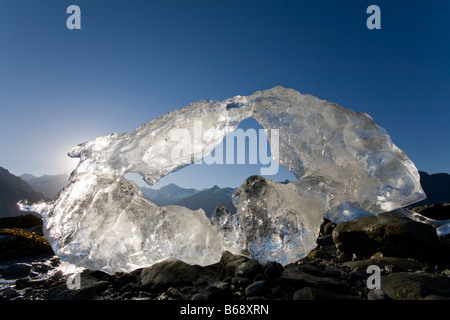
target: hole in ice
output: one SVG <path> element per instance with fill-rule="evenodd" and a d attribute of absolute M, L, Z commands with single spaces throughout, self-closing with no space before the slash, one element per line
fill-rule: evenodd
<path fill-rule="evenodd" d="M 243 104 L 241 103 L 229 103 L 226 107 L 227 110 L 234 108 L 239 108 L 243 106 Z"/>
<path fill-rule="evenodd" d="M 268 139 L 261 125 L 252 117 L 241 122 L 237 129 L 232 133 L 228 134 L 214 150 L 201 161 L 183 168 L 164 177 L 150 188 L 138 173 L 126 174 L 126 178 L 137 183 L 144 195 L 151 201 L 160 206 L 173 205 L 180 205 L 193 210 L 202 208 L 209 218 L 218 205 L 223 205 L 232 213 L 236 212 L 231 196 L 249 176 L 258 175 L 280 182 L 297 180 L 289 170 L 273 161 Z M 264 174 L 263 168 L 271 168 L 272 174 Z"/>

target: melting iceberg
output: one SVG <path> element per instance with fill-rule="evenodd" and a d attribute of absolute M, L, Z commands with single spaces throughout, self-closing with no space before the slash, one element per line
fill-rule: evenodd
<path fill-rule="evenodd" d="M 314 248 L 323 216 L 339 223 L 365 214 L 376 214 L 405 206 L 424 199 L 417 169 L 404 152 L 394 145 L 386 131 L 367 114 L 343 108 L 336 104 L 278 86 L 249 96 L 238 96 L 222 101 L 198 101 L 153 120 L 128 133 L 110 135 L 80 144 L 69 152 L 69 156 L 81 158 L 66 187 L 51 201 L 32 205 L 26 208 L 38 212 L 43 216 L 46 236 L 57 255 L 68 262 L 92 269 L 102 269 L 108 272 L 132 270 L 171 256 L 192 264 L 205 265 L 218 262 L 224 249 L 234 253 L 249 252 L 262 263 L 271 260 L 286 264 L 297 260 Z M 150 186 L 166 175 L 203 158 L 246 118 L 255 118 L 264 128 L 271 144 L 271 131 L 279 133 L 279 148 L 272 152 L 273 159 L 292 172 L 298 180 L 284 184 L 256 176 L 248 178 L 233 196 L 238 212 L 233 216 L 223 210 L 210 221 L 202 210 L 191 210 L 178 206 L 159 207 L 145 198 L 136 184 L 124 178 L 127 173 L 139 173 Z M 180 132 L 189 139 L 180 142 Z"/>

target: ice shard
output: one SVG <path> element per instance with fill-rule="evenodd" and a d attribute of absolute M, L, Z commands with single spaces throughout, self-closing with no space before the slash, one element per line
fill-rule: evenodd
<path fill-rule="evenodd" d="M 129 270 L 148 265 L 165 258 L 174 257 L 192 264 L 205 265 L 219 261 L 223 249 L 236 253 L 249 252 L 261 262 L 272 260 L 287 264 L 300 258 L 313 248 L 324 216 L 336 222 L 348 220 L 364 214 L 376 214 L 409 205 L 425 198 L 419 179 L 418 171 L 406 154 L 395 145 L 386 131 L 367 114 L 343 108 L 336 104 L 278 86 L 249 96 L 238 96 L 222 101 L 198 101 L 153 120 L 128 133 L 105 136 L 78 145 L 69 152 L 70 157 L 80 157 L 80 162 L 73 172 L 67 185 L 53 201 L 33 205 L 26 208 L 39 212 L 43 217 L 46 236 L 58 256 L 72 263 L 94 269 L 102 269 L 106 271 Z M 237 209 L 237 214 L 216 216 L 213 224 L 201 209 L 194 211 L 178 206 L 159 207 L 145 198 L 136 184 L 124 178 L 126 173 L 139 173 L 148 184 L 152 185 L 166 175 L 203 158 L 229 133 L 235 130 L 241 121 L 250 117 L 256 119 L 266 130 L 271 142 L 270 131 L 276 129 L 279 134 L 279 151 L 271 154 L 275 160 L 293 173 L 298 180 L 284 185 L 261 177 L 249 177 L 233 196 Z M 180 141 L 180 137 L 189 137 L 184 141 Z"/>

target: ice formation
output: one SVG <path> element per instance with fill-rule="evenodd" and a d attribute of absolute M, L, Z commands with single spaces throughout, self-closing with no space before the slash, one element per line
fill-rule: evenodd
<path fill-rule="evenodd" d="M 57 255 L 69 262 L 92 269 L 102 269 L 108 272 L 131 270 L 171 257 L 193 264 L 206 265 L 219 261 L 223 250 L 228 250 L 234 253 L 249 252 L 261 262 L 276 261 L 286 264 L 297 260 L 314 248 L 323 217 L 339 222 L 367 214 L 376 214 L 405 206 L 425 198 L 420 184 L 418 171 L 410 160 L 391 140 L 388 134 L 369 115 L 340 107 L 336 104 L 278 86 L 249 96 L 238 96 L 222 101 L 197 101 L 184 108 L 172 111 L 127 133 L 110 135 L 80 144 L 70 151 L 69 156 L 81 158 L 67 185 L 53 201 L 32 205 L 26 208 L 39 212 L 43 217 L 46 236 Z M 284 184 L 256 176 L 248 178 L 233 196 L 238 212 L 233 216 L 223 210 L 215 215 L 212 223 L 201 209 L 193 211 L 179 206 L 159 207 L 145 198 L 136 184 L 124 178 L 126 173 L 139 173 L 150 186 L 166 175 L 203 158 L 229 133 L 235 130 L 241 121 L 251 116 L 265 128 L 270 141 L 270 130 L 278 129 L 280 143 L 278 153 L 272 153 L 274 159 L 294 174 L 298 180 Z M 174 138 L 173 130 L 180 130 L 193 139 L 186 142 L 180 151 L 180 138 Z M 194 130 L 200 122 L 202 135 Z"/>

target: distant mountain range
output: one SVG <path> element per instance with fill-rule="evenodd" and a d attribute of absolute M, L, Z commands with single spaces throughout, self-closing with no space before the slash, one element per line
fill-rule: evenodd
<path fill-rule="evenodd" d="M 0 166 L 0 217 L 15 216 L 23 214 L 16 205 L 18 201 L 25 199 L 35 202 L 45 199 L 53 199 L 59 191 L 67 184 L 69 176 L 65 175 L 45 175 L 41 177 L 36 177 L 29 174 L 24 174 L 19 177 L 12 174 L 7 170 Z M 228 209 L 231 213 L 235 213 L 236 209 L 232 203 L 231 195 L 236 191 L 236 188 L 221 188 L 217 186 L 201 190 L 190 188 L 183 188 L 174 184 L 170 184 L 159 189 L 154 189 L 146 187 L 141 187 L 142 193 L 151 201 L 160 206 L 173 205 L 177 205 L 184 206 L 193 210 L 201 208 L 205 211 L 208 217 L 211 217 L 215 209 L 218 205 L 222 205 Z M 450 175 L 446 173 L 430 174 L 425 172 L 419 171 L 422 186 L 428 198 L 413 205 L 413 207 L 420 206 L 431 203 L 443 204 L 445 202 L 450 202 Z"/>
<path fill-rule="evenodd" d="M 231 213 L 235 213 L 236 209 L 232 203 L 231 195 L 238 189 L 236 188 L 221 188 L 216 185 L 214 187 L 201 190 L 193 189 L 192 188 L 188 189 L 182 188 L 172 183 L 159 189 L 153 189 L 146 187 L 141 187 L 141 190 L 148 199 L 159 206 L 174 205 L 178 205 L 186 207 L 192 210 L 194 210 L 202 208 L 208 217 L 211 217 L 215 209 L 218 205 L 222 205 L 228 209 Z"/>
<path fill-rule="evenodd" d="M 44 175 L 40 177 L 36 177 L 30 174 L 24 174 L 19 177 L 30 185 L 35 191 L 39 192 L 49 199 L 52 199 L 64 188 L 68 181 L 69 177 L 67 174 L 55 175 Z"/>
<path fill-rule="evenodd" d="M 20 200 L 27 199 L 32 202 L 36 202 L 44 198 L 44 195 L 36 191 L 27 183 L 20 178 L 12 174 L 7 170 L 1 167 L 0 168 L 0 217 L 17 216 L 25 214 L 19 210 L 17 204 Z"/>
<path fill-rule="evenodd" d="M 193 188 L 186 189 L 178 186 L 172 183 L 163 187 L 159 189 L 154 189 L 147 187 L 140 187 L 142 192 L 149 200 L 153 202 L 159 206 L 165 206 L 169 205 L 174 204 L 178 201 L 183 199 L 188 198 L 201 191 Z"/>

